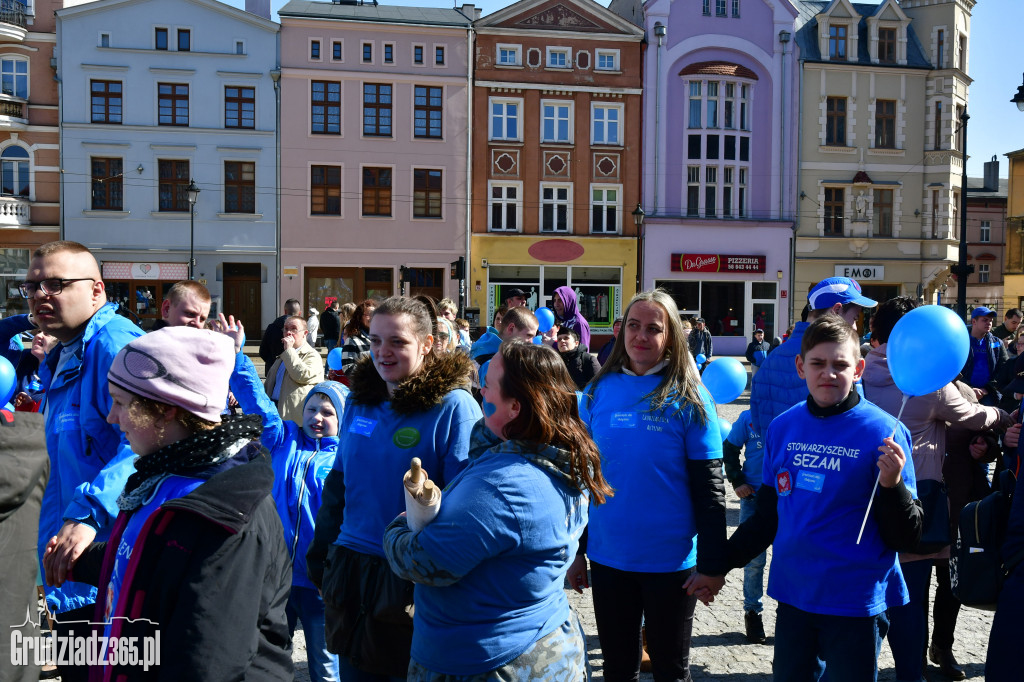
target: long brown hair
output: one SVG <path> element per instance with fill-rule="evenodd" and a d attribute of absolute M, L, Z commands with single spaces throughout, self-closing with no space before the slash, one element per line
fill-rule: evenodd
<path fill-rule="evenodd" d="M 355 336 L 361 332 L 365 334 L 369 328 L 363 327 L 362 318 L 367 307 L 374 308 L 378 305 L 376 301 L 368 298 L 359 304 L 345 326 L 343 332 L 346 337 Z"/>
<path fill-rule="evenodd" d="M 561 358 L 552 348 L 542 345 L 526 344 L 519 340 L 502 343 L 499 350 L 505 369 L 499 388 L 503 396 L 517 400 L 520 405 L 519 415 L 505 425 L 503 435 L 507 438 L 540 445 L 549 444 L 566 449 L 570 454 L 570 472 L 578 491 L 588 490 L 595 505 L 603 503 L 614 492 L 601 473 L 600 453 L 579 415 L 575 387 Z"/>

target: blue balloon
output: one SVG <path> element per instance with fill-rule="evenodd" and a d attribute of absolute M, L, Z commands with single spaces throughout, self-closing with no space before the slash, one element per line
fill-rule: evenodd
<path fill-rule="evenodd" d="M 698 366 L 702 366 L 706 361 L 707 359 L 705 354 L 701 353 L 702 354 L 698 354 L 695 358 L 695 362 L 696 362 Z"/>
<path fill-rule="evenodd" d="M 541 333 L 545 333 L 551 329 L 555 321 L 555 316 L 552 310 L 546 307 L 542 307 L 535 311 L 538 322 L 538 329 Z"/>
<path fill-rule="evenodd" d="M 723 357 L 710 364 L 702 375 L 702 382 L 717 404 L 724 404 L 732 402 L 742 394 L 747 384 L 747 372 L 743 365 L 738 360 L 728 357 Z"/>
<path fill-rule="evenodd" d="M 723 442 L 729 437 L 733 425 L 727 420 L 723 418 L 719 418 L 719 425 Z"/>
<path fill-rule="evenodd" d="M 0 406 L 6 405 L 14 394 L 17 386 L 17 379 L 14 367 L 9 360 L 0 356 Z"/>
<path fill-rule="evenodd" d="M 915 309 L 903 316 L 894 326 L 887 343 L 887 359 L 892 378 L 897 387 L 907 396 L 921 396 L 938 390 L 954 379 L 963 369 L 970 351 L 970 336 L 964 321 L 952 310 L 936 305 L 927 305 Z"/>
<path fill-rule="evenodd" d="M 543 341 L 542 337 L 540 336 L 534 336 L 532 339 L 532 343 L 535 345 L 542 345 Z"/>
<path fill-rule="evenodd" d="M 336 347 L 328 353 L 327 360 L 328 368 L 335 371 L 340 371 L 342 368 L 342 348 Z"/>

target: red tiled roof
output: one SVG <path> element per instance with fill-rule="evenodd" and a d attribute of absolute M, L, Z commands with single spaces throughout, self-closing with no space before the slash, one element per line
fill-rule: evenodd
<path fill-rule="evenodd" d="M 712 75 L 743 78 L 753 80 L 758 80 L 757 76 L 751 69 L 732 63 L 721 61 L 709 61 L 691 64 L 683 68 L 679 74 L 680 76 L 695 75 Z"/>

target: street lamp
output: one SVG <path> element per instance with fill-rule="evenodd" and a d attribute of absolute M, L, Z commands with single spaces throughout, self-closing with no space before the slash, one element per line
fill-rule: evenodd
<path fill-rule="evenodd" d="M 1011 102 L 1016 104 L 1018 110 L 1024 112 L 1024 84 L 1018 87 L 1017 92 L 1011 100 Z"/>
<path fill-rule="evenodd" d="M 960 125 L 962 161 L 962 170 L 959 213 L 960 217 L 959 252 L 958 264 L 951 268 L 951 272 L 957 276 L 957 297 L 956 312 L 961 319 L 966 320 L 967 306 L 967 284 L 968 276 L 974 272 L 974 266 L 967 264 L 967 193 L 967 129 L 969 117 L 965 107 L 960 116 Z"/>
<path fill-rule="evenodd" d="M 637 207 L 631 214 L 634 220 L 636 227 L 639 228 L 643 225 L 645 218 L 646 214 L 642 209 L 640 204 L 638 203 Z"/>
<path fill-rule="evenodd" d="M 192 178 L 187 189 L 187 195 L 190 208 L 190 251 L 188 271 L 188 277 L 190 281 L 194 279 L 195 260 L 194 257 L 194 227 L 195 207 L 200 189 Z"/>

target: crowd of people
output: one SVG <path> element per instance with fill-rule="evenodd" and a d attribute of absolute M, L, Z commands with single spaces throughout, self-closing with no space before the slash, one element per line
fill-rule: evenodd
<path fill-rule="evenodd" d="M 163 655 L 154 671 L 132 658 L 59 662 L 61 679 L 292 679 L 292 634 L 303 627 L 312 680 L 450 682 L 589 679 L 588 646 L 565 589 L 591 590 L 606 680 L 634 680 L 646 666 L 658 681 L 687 681 L 697 601 L 711 605 L 732 569 L 743 569 L 743 627 L 749 642 L 767 641 L 762 616 L 767 547 L 773 546 L 767 593 L 778 602 L 773 670 L 777 680 L 875 680 L 881 639 L 889 639 L 899 681 L 922 681 L 926 656 L 953 680 L 965 676 L 952 652 L 959 603 L 951 590 L 949 558 L 960 508 L 988 493 L 991 466 L 1016 472 L 1024 373 L 1019 311 L 1009 311 L 993 334 L 994 311 L 977 307 L 971 316 L 969 358 L 959 377 L 934 393 L 906 398 L 893 380 L 887 344 L 898 321 L 919 305 L 911 298 L 871 301 L 850 278 L 828 278 L 811 288 L 802 319 L 780 346 L 755 329 L 746 353 L 752 372 L 750 407 L 724 435 L 716 404 L 697 367 L 713 358 L 712 339 L 701 318 L 684 321 L 673 297 L 659 289 L 636 294 L 598 355 L 590 354 L 591 331 L 569 286 L 552 292 L 553 325 L 544 332 L 523 291 L 511 288 L 488 329 L 472 342 L 452 300 L 397 296 L 307 312 L 292 298 L 260 340 L 264 377 L 243 351 L 247 330 L 231 314 L 209 318 L 210 292 L 191 280 L 172 286 L 161 308 L 163 325 L 147 334 L 108 304 L 97 261 L 85 246 L 60 240 L 36 250 L 21 289 L 31 313 L 0 321 L 4 339 L 36 329 L 32 347 L 5 352 L 18 377 L 13 404 L 0 411 L 0 512 L 4 611 L 16 621 L 33 609 L 38 576 L 57 638 L 92 632 L 110 639 L 159 637 Z M 1024 599 L 1024 569 L 1014 569 L 1003 588 L 987 659 L 990 680 L 1016 679 L 1014 637 Z M 443 495 L 432 522 L 412 524 L 402 481 L 413 457 Z M 15 665 L 6 636 L 0 640 L 0 680 L 38 679 L 39 666 Z M 1024 500 L 1014 499 L 1007 544 L 1024 545 Z M 726 479 L 741 502 L 740 525 L 730 537 L 726 522 Z M 871 310 L 871 349 L 864 357 L 855 323 Z M 319 346 L 342 354 L 340 368 L 325 370 Z M 934 569 L 937 586 L 929 638 L 929 583 Z"/>

